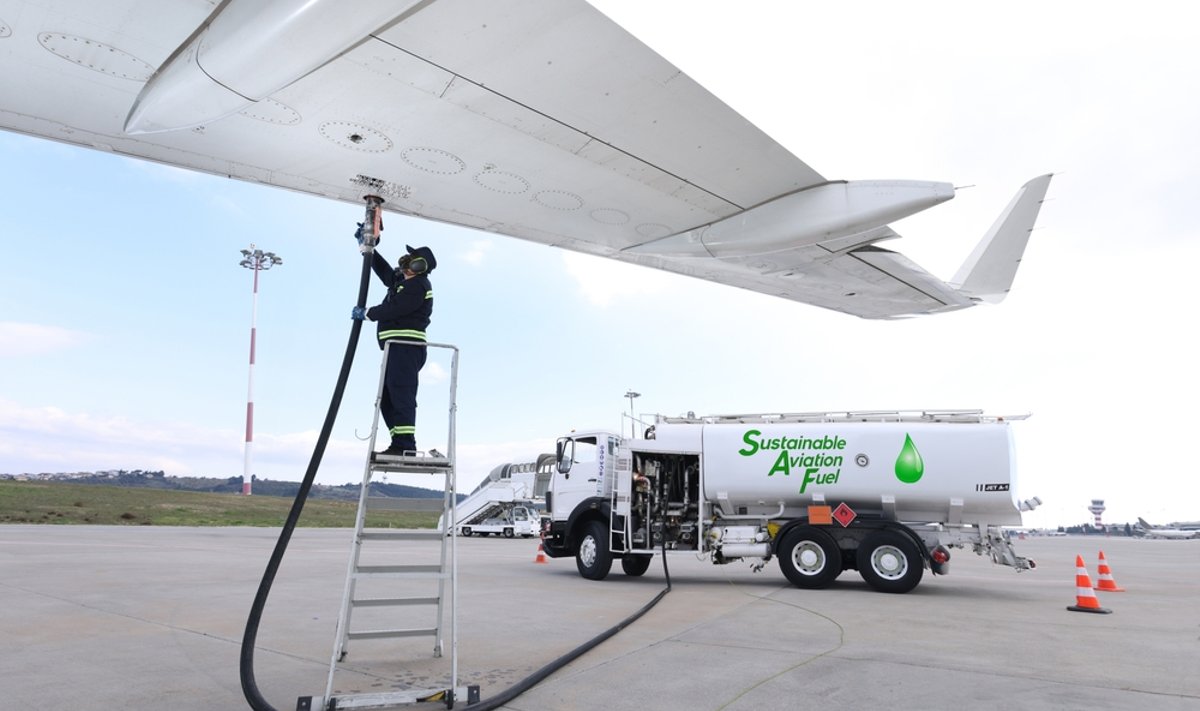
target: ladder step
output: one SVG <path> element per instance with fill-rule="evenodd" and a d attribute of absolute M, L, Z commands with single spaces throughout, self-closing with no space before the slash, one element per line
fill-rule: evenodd
<path fill-rule="evenodd" d="M 388 578 L 437 579 L 447 577 L 440 565 L 372 565 L 370 566 L 359 566 L 354 573 L 355 578 L 373 577 Z"/>
<path fill-rule="evenodd" d="M 431 497 L 413 498 L 372 496 L 367 498 L 367 510 L 372 511 L 430 512 L 441 511 L 445 508 L 445 501 L 443 497 Z"/>
<path fill-rule="evenodd" d="M 364 529 L 361 534 L 362 540 L 439 540 L 443 535 L 440 531 L 436 530 L 420 531 L 409 531 L 378 529 Z"/>
<path fill-rule="evenodd" d="M 347 639 L 376 639 L 409 637 L 432 636 L 436 636 L 438 632 L 438 628 L 431 628 L 425 629 L 416 629 L 376 630 L 353 632 L 348 632 Z"/>
<path fill-rule="evenodd" d="M 377 607 L 396 606 L 415 605 L 436 604 L 441 600 L 437 597 L 415 597 L 413 598 L 376 598 L 352 600 L 351 603 L 354 607 Z"/>
<path fill-rule="evenodd" d="M 393 708 L 397 706 L 430 701 L 445 701 L 447 689 L 429 689 L 427 690 L 410 690 L 394 692 L 334 695 L 329 699 L 334 703 L 334 707 L 340 711 L 344 709 L 382 709 Z M 478 685 L 456 687 L 453 691 L 455 701 L 467 705 L 480 703 L 480 690 Z M 310 701 L 307 709 L 326 708 L 321 697 L 314 698 L 304 697 Z"/>

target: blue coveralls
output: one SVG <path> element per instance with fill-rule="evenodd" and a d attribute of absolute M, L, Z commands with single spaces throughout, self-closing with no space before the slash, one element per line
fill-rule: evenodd
<path fill-rule="evenodd" d="M 412 342 L 424 344 L 433 306 L 432 284 L 424 273 L 406 279 L 403 270 L 395 269 L 376 250 L 372 263 L 373 270 L 388 290 L 381 304 L 367 310 L 367 318 L 377 322 L 377 337 L 381 350 L 389 340 Z M 424 346 L 393 345 L 389 350 L 380 410 L 391 437 L 391 449 L 416 450 L 416 400 L 418 388 L 418 373 L 426 362 L 427 350 Z"/>

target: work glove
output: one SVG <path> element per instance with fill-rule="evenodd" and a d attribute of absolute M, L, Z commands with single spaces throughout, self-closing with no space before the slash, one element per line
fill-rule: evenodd
<path fill-rule="evenodd" d="M 363 243 L 363 229 L 364 231 L 363 223 L 356 223 L 356 230 L 354 236 L 357 242 L 361 246 Z M 381 235 L 376 238 L 376 245 L 381 241 Z"/>
<path fill-rule="evenodd" d="M 366 319 L 366 311 L 364 307 L 360 306 L 356 306 L 352 309 L 351 318 L 357 321 L 362 321 Z"/>

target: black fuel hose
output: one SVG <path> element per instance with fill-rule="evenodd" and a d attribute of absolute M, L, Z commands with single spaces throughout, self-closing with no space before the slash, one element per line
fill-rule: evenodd
<path fill-rule="evenodd" d="M 244 696 L 255 711 L 276 711 L 261 694 L 254 675 L 254 652 L 258 630 L 270 590 L 313 483 L 334 425 L 351 369 L 363 321 L 353 319 L 351 331 L 332 398 L 306 472 L 262 578 L 246 623 L 240 654 L 240 676 Z M 373 253 L 363 253 L 362 269 L 356 306 L 365 307 L 372 267 Z"/>
<path fill-rule="evenodd" d="M 496 696 L 467 707 L 471 711 L 491 711 L 504 705 L 542 681 L 546 678 L 630 625 L 659 603 L 658 602 L 671 591 L 672 585 L 668 568 L 664 534 L 662 542 L 662 558 L 666 587 L 644 606 L 614 626 L 606 630 L 590 640 L 552 661 L 521 681 Z"/>
<path fill-rule="evenodd" d="M 254 711 L 278 711 L 262 696 L 254 674 L 254 654 L 257 634 L 269 593 L 313 483 L 333 428 L 349 376 L 362 326 L 362 321 L 353 319 L 351 331 L 333 395 L 307 470 L 264 573 L 247 619 L 240 653 L 240 678 L 244 696 Z M 667 586 L 640 609 L 609 629 L 554 660 L 496 696 L 469 707 L 473 711 L 490 711 L 506 704 L 634 622 L 655 606 L 672 588 L 668 566 L 664 535 L 662 545 L 663 568 Z M 372 267 L 373 253 L 364 254 L 356 307 L 365 307 Z"/>

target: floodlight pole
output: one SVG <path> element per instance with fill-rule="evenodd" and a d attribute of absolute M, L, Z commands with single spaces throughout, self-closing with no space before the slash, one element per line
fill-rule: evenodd
<path fill-rule="evenodd" d="M 271 252 L 263 252 L 251 244 L 249 249 L 240 250 L 243 257 L 239 265 L 254 271 L 252 302 L 252 314 L 250 336 L 249 367 L 243 477 L 243 494 L 248 496 L 252 494 L 252 477 L 250 469 L 253 435 L 253 390 L 256 347 L 256 324 L 259 271 L 266 270 L 282 263 L 281 258 Z"/>
<path fill-rule="evenodd" d="M 631 437 L 631 439 L 636 438 L 636 420 L 634 414 L 634 404 L 633 402 L 635 398 L 640 397 L 640 393 L 635 392 L 631 390 L 628 390 L 624 397 L 628 398 L 630 402 Z"/>

